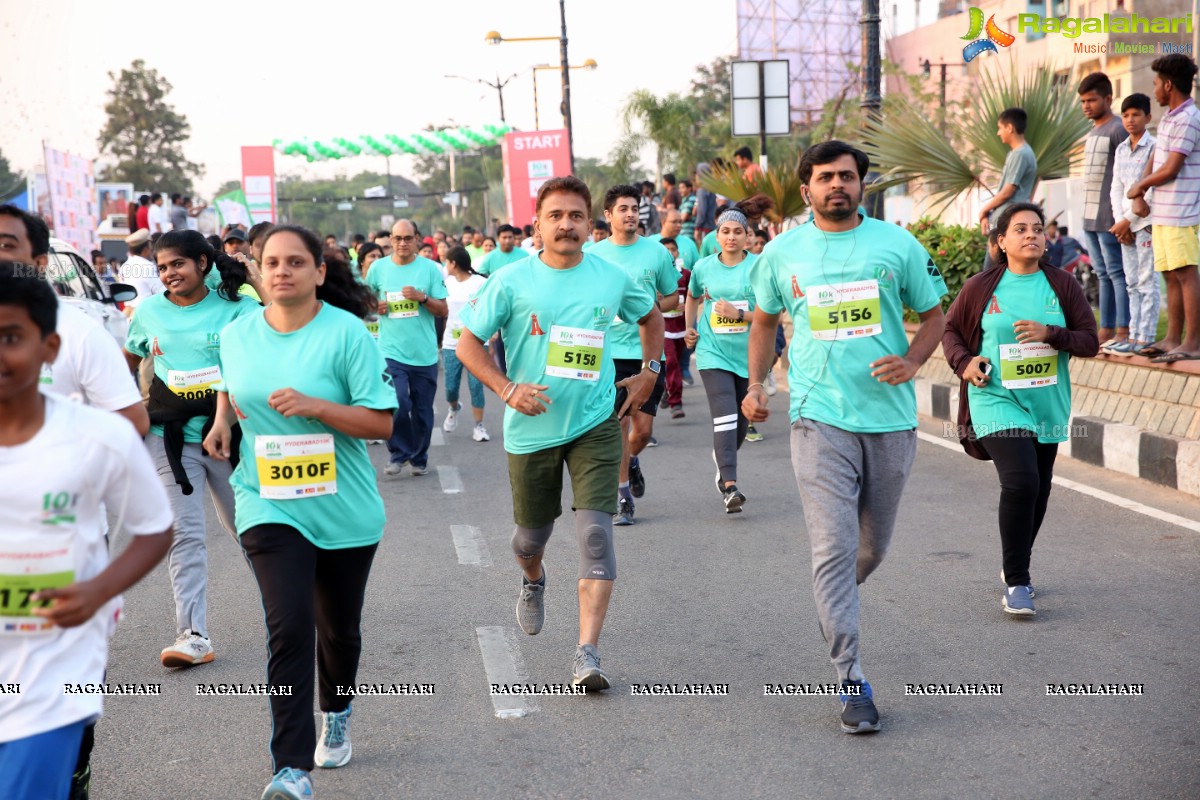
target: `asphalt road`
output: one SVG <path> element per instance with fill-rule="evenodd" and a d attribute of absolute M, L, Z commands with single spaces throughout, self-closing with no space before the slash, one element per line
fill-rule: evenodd
<path fill-rule="evenodd" d="M 577 551 L 569 515 L 548 545 L 547 625 L 537 637 L 521 635 L 512 613 L 520 580 L 510 554 L 511 510 L 496 398 L 488 396 L 492 443 L 473 443 L 467 423 L 433 449 L 429 477 L 379 478 L 390 518 L 367 591 L 361 683 L 436 685 L 434 695 L 361 697 L 354 702 L 354 757 L 348 767 L 314 774 L 317 798 L 668 798 L 782 797 L 975 798 L 1200 798 L 1196 694 L 1189 680 L 1200 660 L 1200 533 L 1058 486 L 1034 554 L 1037 618 L 1017 621 L 1002 614 L 994 468 L 924 440 L 907 487 L 892 552 L 863 590 L 863 662 L 884 721 L 882 733 L 857 738 L 839 733 L 836 697 L 764 697 L 764 684 L 825 683 L 836 679 L 816 625 L 808 543 L 789 460 L 786 394 L 775 397 L 763 442 L 743 446 L 740 484 L 749 499 L 744 514 L 726 516 L 713 483 L 707 409 L 699 383 L 685 392 L 686 420 L 659 419 L 658 446 L 642 458 L 649 486 L 633 527 L 617 530 L 619 576 L 600 650 L 614 687 L 598 697 L 492 698 L 488 673 L 542 683 L 568 683 L 577 630 L 575 583 Z M 97 733 L 92 796 L 98 800 L 175 797 L 257 798 L 270 776 L 266 699 L 197 696 L 196 684 L 265 682 L 265 636 L 257 590 L 239 550 L 210 514 L 210 626 L 218 659 L 210 665 L 173 673 L 160 667 L 157 653 L 173 639 L 173 604 L 165 564 L 127 595 L 127 616 L 112 642 L 108 681 L 162 684 L 162 696 L 109 698 Z M 1174 492 L 1064 459 L 1058 475 L 1198 521 L 1200 508 Z M 1143 684 L 1143 696 L 1047 696 L 1047 683 Z M 728 696 L 631 696 L 631 686 L 656 683 L 729 684 Z M 906 696 L 906 684 L 1002 683 L 1000 696 Z M 372 455 L 381 468 L 386 450 L 373 446 Z"/>

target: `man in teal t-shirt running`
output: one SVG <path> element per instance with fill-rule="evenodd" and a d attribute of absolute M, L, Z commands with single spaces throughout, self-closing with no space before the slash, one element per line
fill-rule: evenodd
<path fill-rule="evenodd" d="M 621 266 L 634 281 L 643 284 L 651 295 L 658 299 L 659 310 L 668 312 L 677 308 L 679 303 L 678 286 L 679 274 L 668 251 L 656 242 L 637 233 L 640 191 L 633 185 L 617 185 L 606 191 L 604 215 L 611 230 L 611 236 L 588 252 Z M 632 419 L 622 422 L 624 449 L 619 486 L 619 500 L 615 525 L 626 526 L 634 523 L 634 499 L 644 495 L 646 483 L 639 461 L 640 454 L 648 445 L 652 436 L 654 419 L 666 386 L 661 364 L 662 352 L 654 354 L 651 359 L 644 359 L 639 345 L 637 327 L 631 322 L 617 320 L 612 327 L 612 353 L 618 382 L 649 368 L 659 375 L 655 388 L 649 400 L 631 414 Z"/>
<path fill-rule="evenodd" d="M 398 475 L 406 462 L 414 476 L 428 474 L 428 454 L 434 422 L 433 405 L 436 394 L 440 345 L 437 337 L 434 318 L 448 315 L 447 292 L 440 267 L 434 261 L 416 255 L 421 243 L 418 229 L 411 220 L 401 219 L 394 224 L 391 236 L 393 252 L 390 257 L 376 259 L 368 271 L 366 281 L 377 297 L 380 317 L 379 345 L 396 391 L 398 408 L 394 416 L 392 436 L 386 441 L 391 460 L 384 470 L 386 475 Z"/>
<path fill-rule="evenodd" d="M 608 688 L 610 682 L 600 667 L 597 645 L 616 577 L 613 526 L 622 437 L 617 420 L 646 401 L 656 385 L 657 374 L 646 368 L 615 385 L 611 330 L 617 316 L 635 322 L 643 360 L 657 359 L 663 347 L 663 320 L 649 291 L 617 266 L 582 250 L 592 198 L 586 185 L 575 177 L 552 178 L 540 187 L 536 202 L 536 225 L 544 240 L 544 250 L 493 275 L 463 312 L 464 329 L 456 352 L 462 364 L 507 403 L 504 430 L 516 526 L 511 545 L 524 574 L 516 611 L 518 623 L 526 634 L 538 634 L 544 623 L 545 572 L 541 560 L 556 519 L 561 515 L 563 463 L 571 475 L 576 527 L 581 557 L 578 588 L 580 607 L 579 639 L 573 666 L 573 682 L 590 692 Z M 508 375 L 500 370 L 482 345 L 499 330 L 508 347 Z M 613 414 L 618 388 L 628 393 L 625 403 Z"/>
<path fill-rule="evenodd" d="M 911 234 L 900 227 L 858 215 L 869 159 L 863 152 L 841 141 L 816 144 L 804 153 L 799 170 L 806 200 L 814 210 L 814 219 L 775 238 L 749 268 L 756 306 L 749 347 L 750 387 L 741 408 L 751 423 L 767 420 L 767 396 L 763 384 L 774 355 L 773 347 L 779 314 L 786 308 L 793 322 L 789 375 L 792 458 L 812 553 L 813 584 L 821 633 L 827 640 L 841 689 L 843 732 L 860 733 L 879 730 L 879 717 L 859 660 L 859 585 L 879 566 L 890 544 L 902 490 L 916 454 L 916 402 L 912 379 L 940 342 L 944 319 L 928 268 L 928 254 Z M 903 324 L 905 306 L 919 313 L 921 324 L 910 345 Z"/>

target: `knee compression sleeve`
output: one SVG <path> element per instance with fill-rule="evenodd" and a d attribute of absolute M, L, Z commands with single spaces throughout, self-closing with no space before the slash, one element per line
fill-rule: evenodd
<path fill-rule="evenodd" d="M 616 562 L 613 541 L 612 516 L 604 512 L 586 509 L 580 509 L 575 512 L 578 543 L 580 552 L 580 564 L 579 579 L 606 580 L 616 580 Z"/>
<path fill-rule="evenodd" d="M 542 554 L 553 530 L 553 523 L 533 529 L 516 526 L 511 541 L 512 550 L 521 559 L 528 560 Z"/>

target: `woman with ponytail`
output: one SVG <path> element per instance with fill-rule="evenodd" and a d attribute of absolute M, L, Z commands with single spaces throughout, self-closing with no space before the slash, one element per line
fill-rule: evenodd
<path fill-rule="evenodd" d="M 217 408 L 214 386 L 220 382 L 219 350 L 221 330 L 234 319 L 259 311 L 258 304 L 238 293 L 248 276 L 245 266 L 224 253 L 216 252 L 198 231 L 180 230 L 166 233 L 157 242 L 154 255 L 165 292 L 147 297 L 133 315 L 125 344 L 127 360 L 134 371 L 145 356 L 153 355 L 154 376 L 149 391 L 148 410 L 152 426 L 146 442 L 171 503 L 176 531 L 168 555 L 176 612 L 176 641 L 161 651 L 160 660 L 165 667 L 188 667 L 213 661 L 214 653 L 207 626 L 207 561 L 204 489 L 208 489 L 223 527 L 234 531 L 234 501 L 230 484 L 231 464 L 210 458 L 201 448 L 203 436 Z M 219 273 L 218 289 L 210 290 L 205 280 L 213 272 Z"/>
<path fill-rule="evenodd" d="M 265 235 L 262 270 L 271 305 L 231 324 L 222 335 L 220 357 L 224 383 L 219 387 L 217 418 L 204 444 L 215 458 L 225 459 L 240 451 L 231 431 L 241 431 L 240 461 L 231 478 L 236 502 L 237 531 L 259 587 L 268 634 L 268 680 L 271 685 L 293 687 L 290 695 L 271 695 L 273 778 L 262 797 L 295 798 L 312 797 L 311 769 L 340 767 L 350 762 L 350 699 L 337 688 L 356 685 L 361 644 L 360 619 L 369 571 L 385 525 L 385 511 L 363 440 L 389 437 L 397 404 L 382 355 L 361 321 L 376 303 L 370 288 L 356 282 L 344 262 L 326 263 L 318 236 L 304 228 L 279 225 Z M 324 727 L 318 742 L 312 718 L 315 672 Z"/>

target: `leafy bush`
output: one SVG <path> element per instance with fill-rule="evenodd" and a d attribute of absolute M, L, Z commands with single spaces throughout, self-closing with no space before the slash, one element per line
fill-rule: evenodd
<path fill-rule="evenodd" d="M 976 226 L 966 227 L 958 225 L 948 225 L 931 218 L 922 218 L 907 228 L 928 251 L 941 272 L 950 292 L 949 297 L 942 302 L 945 307 L 956 297 L 965 281 L 982 270 L 986 254 L 986 238 Z"/>

